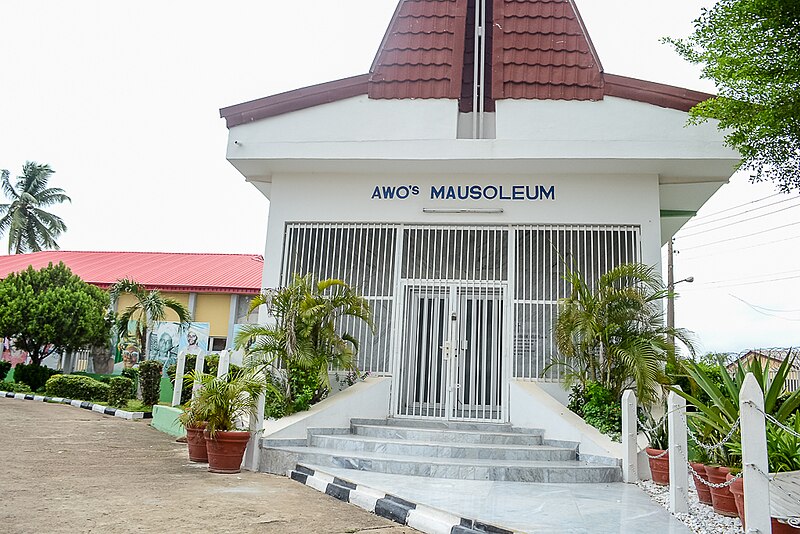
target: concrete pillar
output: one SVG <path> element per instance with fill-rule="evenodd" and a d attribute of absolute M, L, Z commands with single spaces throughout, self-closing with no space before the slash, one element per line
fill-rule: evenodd
<path fill-rule="evenodd" d="M 180 351 L 177 357 L 176 368 L 173 396 L 171 405 L 174 407 L 181 404 L 181 396 L 185 371 L 186 353 L 185 351 Z"/>
<path fill-rule="evenodd" d="M 230 359 L 230 354 L 228 350 L 222 350 L 219 356 L 219 362 L 217 374 L 217 377 L 221 377 L 227 374 L 229 369 Z"/>
<path fill-rule="evenodd" d="M 671 513 L 688 513 L 688 469 L 687 432 L 685 414 L 686 403 L 684 398 L 671 391 L 668 396 L 668 427 L 669 439 L 670 509 Z"/>
<path fill-rule="evenodd" d="M 201 353 L 196 355 L 196 360 L 195 371 L 198 375 L 203 372 L 204 368 L 204 364 L 205 354 L 201 352 Z M 198 382 L 194 382 L 192 390 L 192 398 L 194 398 L 199 390 L 201 386 Z"/>
<path fill-rule="evenodd" d="M 637 399 L 635 393 L 631 390 L 627 390 L 623 393 L 622 400 L 622 445 L 623 447 L 622 456 L 623 481 L 627 483 L 635 483 L 639 480 L 638 473 L 638 463 L 637 459 L 638 451 L 638 445 L 637 440 L 638 432 L 637 409 Z"/>
<path fill-rule="evenodd" d="M 226 349 L 234 349 L 234 342 L 233 338 L 234 334 L 234 326 L 236 322 L 239 297 L 239 295 L 235 294 L 231 294 L 230 298 L 230 302 L 228 326 L 226 346 Z"/>
<path fill-rule="evenodd" d="M 769 471 L 767 449 L 764 409 L 764 397 L 761 388 L 752 373 L 747 373 L 739 394 L 740 408 L 744 489 L 745 520 L 748 532 L 771 533 L 771 523 L 769 485 L 767 475 Z"/>
<path fill-rule="evenodd" d="M 265 399 L 266 395 L 262 392 L 258 399 L 256 413 L 250 417 L 249 426 L 251 433 L 251 437 L 245 452 L 243 467 L 247 470 L 254 471 L 259 471 L 260 455 L 260 442 L 262 435 L 262 431 L 264 427 L 264 413 Z M 266 375 L 262 378 L 266 382 Z"/>

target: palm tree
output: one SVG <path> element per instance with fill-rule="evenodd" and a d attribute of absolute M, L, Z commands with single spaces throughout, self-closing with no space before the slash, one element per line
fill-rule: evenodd
<path fill-rule="evenodd" d="M 371 312 L 368 302 L 343 281 L 335 279 L 316 281 L 310 273 L 304 276 L 295 275 L 291 283 L 283 288 L 267 291 L 251 300 L 250 312 L 264 304 L 275 322 L 269 325 L 246 325 L 235 339 L 237 348 L 248 347 L 248 366 L 264 369 L 280 361 L 288 373 L 305 371 L 317 374 L 321 384 L 329 386 L 327 367 L 345 370 L 355 370 L 358 341 L 347 332 L 340 332 L 341 321 L 350 317 L 362 320 L 372 326 Z M 291 380 L 286 380 L 286 399 L 292 399 Z"/>
<path fill-rule="evenodd" d="M 123 313 L 118 316 L 115 327 L 118 336 L 123 339 L 129 331 L 130 321 L 135 321 L 136 325 L 135 334 L 138 338 L 140 350 L 146 350 L 147 334 L 153 323 L 165 320 L 168 309 L 174 311 L 182 325 L 191 322 L 190 311 L 182 304 L 176 300 L 162 295 L 158 290 L 148 290 L 141 284 L 130 279 L 120 279 L 110 288 L 109 292 L 112 305 L 117 303 L 121 295 L 128 294 L 135 298 L 135 303 L 125 309 Z"/>
<path fill-rule="evenodd" d="M 617 266 L 601 276 L 593 288 L 578 271 L 568 270 L 565 278 L 571 285 L 571 294 L 559 302 L 559 312 L 555 327 L 555 342 L 561 358 L 550 365 L 566 369 L 565 380 L 569 385 L 576 383 L 597 382 L 605 386 L 618 400 L 625 388 L 635 387 L 638 399 L 647 404 L 657 399 L 661 384 L 665 384 L 664 363 L 674 354 L 675 348 L 670 342 L 670 334 L 680 340 L 694 353 L 694 348 L 687 331 L 683 329 L 671 329 L 665 326 L 663 320 L 662 301 L 670 295 L 652 268 L 636 262 Z"/>
<path fill-rule="evenodd" d="M 47 164 L 42 165 L 32 162 L 26 162 L 23 166 L 23 174 L 17 178 L 16 188 L 10 183 L 8 170 L 1 170 L 0 175 L 0 183 L 7 198 L 11 200 L 11 204 L 0 204 L 0 233 L 9 230 L 8 250 L 9 254 L 15 254 L 60 248 L 55 240 L 67 229 L 61 218 L 46 211 L 43 208 L 71 200 L 61 188 L 47 188 L 47 182 L 54 172 Z"/>

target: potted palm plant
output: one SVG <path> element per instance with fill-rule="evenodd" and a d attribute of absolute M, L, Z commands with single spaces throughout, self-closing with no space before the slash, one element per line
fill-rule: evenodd
<path fill-rule="evenodd" d="M 644 421 L 645 425 L 643 429 L 649 441 L 649 445 L 646 449 L 651 473 L 652 481 L 657 484 L 662 485 L 669 485 L 669 465 L 668 440 L 668 434 L 666 417 L 656 422 L 650 413 L 645 413 Z"/>
<path fill-rule="evenodd" d="M 192 399 L 185 404 L 183 408 L 183 413 L 178 417 L 179 421 L 186 430 L 186 437 L 188 448 L 188 452 L 190 461 L 195 462 L 208 463 L 208 457 L 204 433 L 207 423 L 205 414 L 202 413 L 203 406 L 196 399 Z"/>
<path fill-rule="evenodd" d="M 238 369 L 220 377 L 203 373 L 192 373 L 192 378 L 202 385 L 191 407 L 206 420 L 204 436 L 208 454 L 209 472 L 229 474 L 240 472 L 243 455 L 250 438 L 249 419 L 256 411 L 260 394 L 265 390 L 266 384 L 264 379 L 251 370 Z"/>
<path fill-rule="evenodd" d="M 738 361 L 736 371 L 730 374 L 722 361 L 717 361 L 723 384 L 721 386 L 699 365 L 688 363 L 684 367 L 690 377 L 710 400 L 705 402 L 690 393 L 677 389 L 673 390 L 686 399 L 698 411 L 688 413 L 691 429 L 704 428 L 709 432 L 703 437 L 715 443 L 726 442 L 712 452 L 712 463 L 705 468 L 710 482 L 717 484 L 728 481 L 731 469 L 739 469 L 741 465 L 741 442 L 740 431 L 735 426 L 739 418 L 739 394 L 746 375 L 752 373 L 764 392 L 764 410 L 784 425 L 800 406 L 800 389 L 781 399 L 789 373 L 794 367 L 795 357 L 787 356 L 770 379 L 769 363 L 763 366 L 755 359 L 744 365 Z M 718 513 L 730 516 L 738 515 L 734 497 L 728 486 L 711 489 L 713 508 Z"/>

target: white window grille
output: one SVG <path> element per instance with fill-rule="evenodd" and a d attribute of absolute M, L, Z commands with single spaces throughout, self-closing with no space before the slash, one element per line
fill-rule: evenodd
<path fill-rule="evenodd" d="M 516 259 L 514 306 L 515 311 L 513 376 L 517 378 L 556 380 L 561 378 L 561 370 L 556 367 L 547 368 L 557 353 L 554 341 L 553 330 L 557 316 L 558 299 L 568 296 L 571 287 L 564 278 L 568 268 L 580 271 L 591 287 L 600 276 L 612 268 L 621 264 L 640 261 L 639 228 L 634 226 L 573 226 L 527 225 L 515 227 Z"/>

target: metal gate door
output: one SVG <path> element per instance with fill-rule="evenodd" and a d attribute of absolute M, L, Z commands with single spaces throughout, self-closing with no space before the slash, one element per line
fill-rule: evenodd
<path fill-rule="evenodd" d="M 498 285 L 474 285 L 449 284 L 445 285 L 404 285 L 404 314 L 397 400 L 397 415 L 468 420 L 496 421 L 502 419 L 503 292 L 505 287 Z"/>

